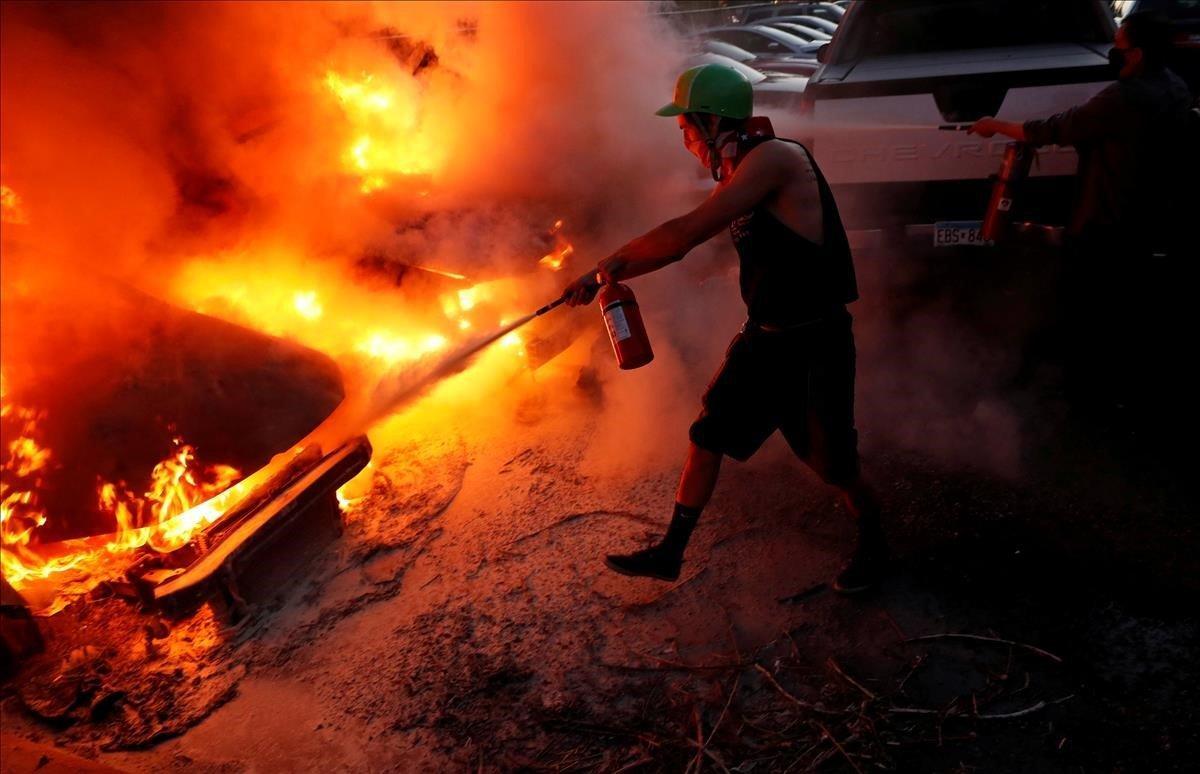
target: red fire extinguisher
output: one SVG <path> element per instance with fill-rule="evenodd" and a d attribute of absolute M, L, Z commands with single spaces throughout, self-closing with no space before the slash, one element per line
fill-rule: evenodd
<path fill-rule="evenodd" d="M 981 230 L 982 239 L 993 241 L 1003 238 L 1011 220 L 1016 190 L 1028 175 L 1037 150 L 1031 144 L 1015 142 L 1007 145 L 999 173 L 995 179 L 990 199 Z"/>
<path fill-rule="evenodd" d="M 599 292 L 598 300 L 619 368 L 626 370 L 636 369 L 651 362 L 654 356 L 636 299 L 631 289 L 621 283 L 610 283 L 603 286 Z"/>

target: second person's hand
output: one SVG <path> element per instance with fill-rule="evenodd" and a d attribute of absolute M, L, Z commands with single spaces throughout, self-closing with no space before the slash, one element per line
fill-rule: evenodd
<path fill-rule="evenodd" d="M 974 122 L 967 130 L 968 134 L 978 135 L 984 138 L 990 138 L 996 134 L 999 130 L 998 121 L 994 118 L 990 116 L 986 116 Z"/>

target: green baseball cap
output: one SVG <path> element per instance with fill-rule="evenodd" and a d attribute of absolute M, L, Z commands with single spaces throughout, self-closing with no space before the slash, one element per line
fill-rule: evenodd
<path fill-rule="evenodd" d="M 674 92 L 674 99 L 655 113 L 660 116 L 675 116 L 686 113 L 705 113 L 737 119 L 750 118 L 753 108 L 753 91 L 750 83 L 744 75 L 729 67 L 718 64 L 705 64 L 687 70 L 678 77 Z"/>

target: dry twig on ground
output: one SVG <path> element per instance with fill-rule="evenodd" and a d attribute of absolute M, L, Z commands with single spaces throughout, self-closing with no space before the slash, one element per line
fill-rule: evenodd
<path fill-rule="evenodd" d="M 961 633 L 942 633 L 915 637 L 904 640 L 908 643 L 944 639 L 956 639 L 1005 645 L 1022 648 L 1051 660 L 1059 664 L 1063 663 L 1062 658 L 1050 652 L 1036 646 L 1016 641 L 980 635 Z"/>

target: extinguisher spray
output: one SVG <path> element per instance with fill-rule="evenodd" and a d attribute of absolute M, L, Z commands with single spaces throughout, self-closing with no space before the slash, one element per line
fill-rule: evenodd
<path fill-rule="evenodd" d="M 651 362 L 654 356 L 636 298 L 628 286 L 613 282 L 604 285 L 599 292 L 598 300 L 619 368 L 626 370 L 636 369 Z"/>
<path fill-rule="evenodd" d="M 1027 143 L 1015 142 L 1007 145 L 999 173 L 995 178 L 991 195 L 981 231 L 982 238 L 991 241 L 1002 239 L 1011 221 L 1015 194 L 1023 180 L 1027 177 L 1036 154 L 1035 148 Z"/>

